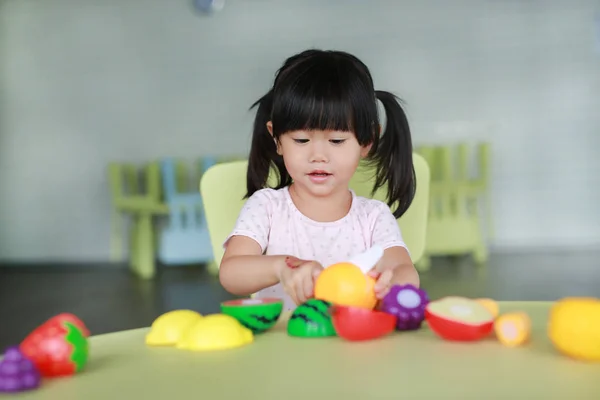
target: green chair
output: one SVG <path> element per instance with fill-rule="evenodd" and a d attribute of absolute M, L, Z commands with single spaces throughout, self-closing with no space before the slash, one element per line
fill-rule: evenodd
<path fill-rule="evenodd" d="M 168 216 L 169 210 L 166 204 L 161 203 L 162 191 L 160 184 L 160 171 L 158 162 L 153 162 L 148 164 L 143 168 L 144 172 L 145 194 L 141 191 L 138 182 L 138 170 L 136 166 L 130 164 L 110 163 L 108 167 L 112 201 L 111 230 L 111 261 L 120 261 L 123 255 L 123 227 L 125 223 L 124 219 L 130 215 L 131 221 L 129 256 L 129 263 L 131 271 L 140 278 L 147 279 L 153 278 L 156 271 L 155 262 L 156 237 L 153 219 L 157 216 Z"/>
<path fill-rule="evenodd" d="M 484 264 L 488 258 L 484 225 L 487 225 L 489 237 L 492 231 L 489 189 L 489 169 L 490 147 L 489 143 L 481 143 L 476 146 L 476 151 L 470 152 L 468 143 L 460 143 L 455 146 L 419 146 L 415 151 L 424 157 L 431 169 L 430 208 L 427 231 L 427 238 L 425 251 L 420 268 L 429 269 L 431 256 L 445 256 L 471 254 L 477 264 Z M 476 154 L 476 162 L 470 162 L 470 153 Z M 482 215 L 484 209 L 486 214 Z"/>
<path fill-rule="evenodd" d="M 246 191 L 246 178 L 247 160 L 217 164 L 206 171 L 201 179 L 200 190 L 204 202 L 205 214 L 215 261 L 214 268 L 210 271 L 216 274 L 224 252 L 222 245 L 226 237 L 232 230 L 245 201 L 243 197 Z M 417 263 L 422 256 L 425 248 L 426 231 L 429 206 L 429 188 L 430 174 L 428 165 L 424 158 L 417 154 L 413 154 L 413 159 L 417 180 L 417 191 L 413 202 L 408 210 L 398 221 L 403 233 L 403 237 L 410 251 L 413 263 Z M 353 190 L 359 195 L 370 197 L 372 186 L 372 173 L 368 168 L 361 166 L 353 178 L 350 185 Z M 385 187 L 374 193 L 373 199 L 385 200 Z"/>
<path fill-rule="evenodd" d="M 156 255 L 161 243 L 161 234 L 159 220 L 166 218 L 172 213 L 166 200 L 159 161 L 152 161 L 142 166 L 137 166 L 132 164 L 113 162 L 109 164 L 108 171 L 112 208 L 111 217 L 110 250 L 112 262 L 121 262 L 124 255 L 124 242 L 128 242 L 130 270 L 137 276 L 144 279 L 153 279 L 156 274 Z M 175 188 L 177 193 L 187 192 L 191 170 L 187 163 L 182 160 L 175 160 Z M 226 162 L 241 158 L 235 155 L 218 156 L 217 162 Z M 131 222 L 129 240 L 125 239 L 124 227 L 128 218 Z M 203 171 L 204 159 L 199 159 L 197 167 L 199 171 Z M 140 188 L 139 175 L 141 175 L 143 183 Z M 214 265 L 208 268 L 215 270 Z M 160 261 L 166 262 L 164 258 Z"/>

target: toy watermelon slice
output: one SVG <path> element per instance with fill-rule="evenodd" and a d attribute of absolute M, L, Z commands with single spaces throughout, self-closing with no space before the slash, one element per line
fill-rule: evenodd
<path fill-rule="evenodd" d="M 287 331 L 290 336 L 303 337 L 321 337 L 336 336 L 336 333 L 329 310 L 332 304 L 328 301 L 317 299 L 310 299 L 297 307 L 290 317 L 287 327 Z"/>
<path fill-rule="evenodd" d="M 251 330 L 254 334 L 263 332 L 274 326 L 277 322 L 281 314 L 283 307 L 283 300 L 278 298 L 258 298 L 254 299 L 241 299 L 226 301 L 221 303 L 221 312 L 237 319 L 242 325 Z"/>

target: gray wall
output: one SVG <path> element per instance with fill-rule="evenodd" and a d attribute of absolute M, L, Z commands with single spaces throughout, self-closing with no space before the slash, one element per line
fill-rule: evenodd
<path fill-rule="evenodd" d="M 493 195 L 496 232 L 494 247 L 551 246 L 600 243 L 600 156 L 600 57 L 594 35 L 594 15 L 600 10 L 597 1 L 575 0 L 484 1 L 478 0 L 365 1 L 353 0 L 227 0 L 225 10 L 211 17 L 200 17 L 191 12 L 189 1 L 157 0 L 3 0 L 0 9 L 0 258 L 14 260 L 105 260 L 109 253 L 109 195 L 105 167 L 112 160 L 142 161 L 163 156 L 195 157 L 204 154 L 246 153 L 252 117 L 246 108 L 263 93 L 284 58 L 309 46 L 343 49 L 357 54 L 370 66 L 378 88 L 394 91 L 406 100 L 416 143 L 451 142 L 462 139 L 491 141 L 494 149 Z"/>

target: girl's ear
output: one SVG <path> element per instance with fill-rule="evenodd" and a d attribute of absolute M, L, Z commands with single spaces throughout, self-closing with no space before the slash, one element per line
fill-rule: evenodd
<path fill-rule="evenodd" d="M 273 132 L 272 121 L 268 121 L 266 124 L 267 129 L 270 134 L 272 137 L 276 146 L 276 150 L 278 155 L 282 155 L 281 148 L 279 141 L 273 137 Z"/>
<path fill-rule="evenodd" d="M 361 147 L 361 158 L 366 158 L 369 153 L 372 147 L 372 143 Z"/>
<path fill-rule="evenodd" d="M 361 147 L 361 158 L 365 158 L 370 152 L 372 148 L 373 142 L 373 140 L 370 144 Z M 378 133 L 380 137 L 381 136 L 382 128 L 381 124 L 379 124 L 377 125 L 378 129 Z"/>

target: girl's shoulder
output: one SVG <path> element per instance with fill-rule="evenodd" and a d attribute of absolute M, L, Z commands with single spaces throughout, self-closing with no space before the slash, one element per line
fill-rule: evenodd
<path fill-rule="evenodd" d="M 286 203 L 286 195 L 285 191 L 288 188 L 277 189 L 267 188 L 263 188 L 258 190 L 251 195 L 246 202 L 246 206 L 253 206 L 261 208 L 266 207 L 276 207 Z"/>
<path fill-rule="evenodd" d="M 354 195 L 354 202 L 356 203 L 352 210 L 357 213 L 372 218 L 376 218 L 381 215 L 393 215 L 393 214 L 389 206 L 384 202 L 379 200 L 356 195 Z"/>
<path fill-rule="evenodd" d="M 356 203 L 357 207 L 363 210 L 390 210 L 389 206 L 385 202 L 375 199 L 361 196 L 357 195 L 354 195 L 354 200 Z"/>

